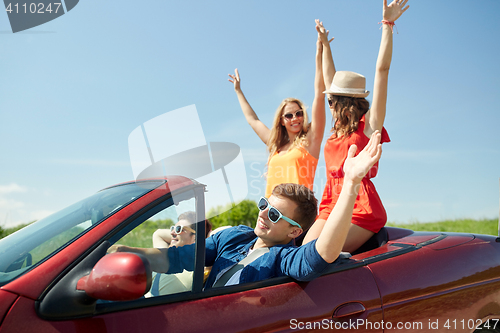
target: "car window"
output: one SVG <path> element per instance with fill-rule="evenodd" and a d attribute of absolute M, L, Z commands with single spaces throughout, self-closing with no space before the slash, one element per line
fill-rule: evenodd
<path fill-rule="evenodd" d="M 166 273 L 161 273 L 153 272 L 152 278 L 153 280 L 151 288 L 145 295 L 146 298 L 180 293 L 185 292 L 192 291 L 194 275 L 195 242 L 198 235 L 199 224 L 196 221 L 196 201 L 193 190 L 188 193 L 184 192 L 181 196 L 175 196 L 168 206 L 143 221 L 135 221 L 134 224 L 141 223 L 128 232 L 119 239 L 116 244 L 142 248 L 163 247 L 173 249 L 175 246 L 176 250 L 182 248 L 182 267 L 172 272 Z"/>

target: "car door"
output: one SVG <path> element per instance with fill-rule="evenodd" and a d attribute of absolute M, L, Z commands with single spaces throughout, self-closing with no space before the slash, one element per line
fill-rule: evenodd
<path fill-rule="evenodd" d="M 288 278 L 274 278 L 266 281 L 222 288 L 192 294 L 163 296 L 153 299 L 143 300 L 132 309 L 100 314 L 89 320 L 94 323 L 98 322 L 101 329 L 110 332 L 119 332 L 129 328 L 133 331 L 179 332 L 236 332 L 251 331 L 255 332 L 322 331 L 326 329 L 362 329 L 367 332 L 382 332 L 379 322 L 383 321 L 379 294 L 372 276 L 366 267 L 360 266 L 326 275 L 310 282 L 297 283 Z"/>

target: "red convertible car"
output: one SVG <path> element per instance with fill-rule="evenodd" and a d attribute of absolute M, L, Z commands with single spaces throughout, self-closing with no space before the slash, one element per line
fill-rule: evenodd
<path fill-rule="evenodd" d="M 500 245 L 495 237 L 482 235 L 420 232 L 397 228 L 384 228 L 352 256 L 344 255 L 341 264 L 333 266 L 312 282 L 297 282 L 285 276 L 258 282 L 203 290 L 205 237 L 197 237 L 193 270 L 183 272 L 190 289 L 153 297 L 144 297 L 151 287 L 152 274 L 147 261 L 138 255 L 130 253 L 106 254 L 109 247 L 116 243 L 151 247 L 151 244 L 134 244 L 152 223 L 173 223 L 182 212 L 196 211 L 198 220 L 205 220 L 204 185 L 183 177 L 169 177 L 168 179 L 125 183 L 107 188 L 51 216 L 32 224 L 0 241 L 0 332 L 242 332 L 275 332 L 318 331 L 329 329 L 375 332 L 397 331 L 414 332 L 426 331 L 439 332 L 500 332 Z M 196 223 L 196 235 L 204 235 L 205 223 Z"/>

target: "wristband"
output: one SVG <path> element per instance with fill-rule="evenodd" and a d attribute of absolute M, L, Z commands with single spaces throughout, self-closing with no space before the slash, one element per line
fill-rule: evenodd
<path fill-rule="evenodd" d="M 380 24 L 385 24 L 390 26 L 390 27 L 393 34 L 393 27 L 395 26 L 395 22 L 390 21 L 386 20 L 382 20 L 382 21 L 378 23 Z M 398 31 L 396 26 L 397 33 L 398 35 Z"/>

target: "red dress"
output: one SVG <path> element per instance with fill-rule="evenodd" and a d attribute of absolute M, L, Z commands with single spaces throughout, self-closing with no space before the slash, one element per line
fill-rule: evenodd
<path fill-rule="evenodd" d="M 320 209 L 318 219 L 327 219 L 338 199 L 343 184 L 344 176 L 342 168 L 346 158 L 350 146 L 355 143 L 358 148 L 357 154 L 368 144 L 369 138 L 364 134 L 365 120 L 364 115 L 359 122 L 358 129 L 347 138 L 340 139 L 332 136 L 328 139 L 324 149 L 324 153 L 327 171 L 327 181 L 320 205 Z M 378 169 L 378 161 L 362 180 L 360 189 L 354 207 L 352 219 L 352 223 L 370 231 L 377 233 L 385 224 L 387 220 L 386 212 L 373 184 L 370 179 L 376 176 Z M 381 143 L 391 142 L 387 132 L 383 127 L 382 132 Z"/>

